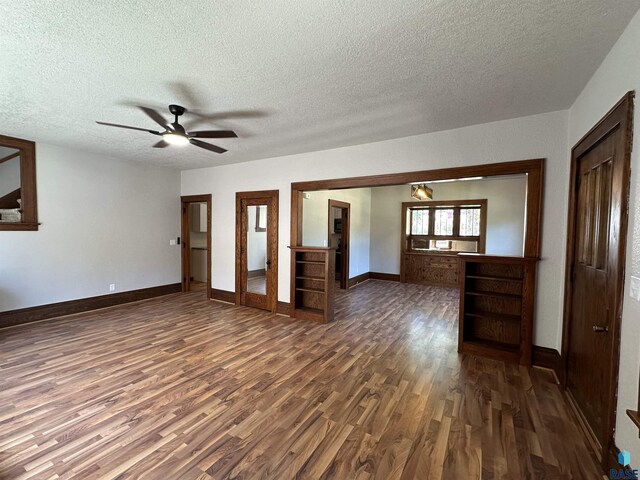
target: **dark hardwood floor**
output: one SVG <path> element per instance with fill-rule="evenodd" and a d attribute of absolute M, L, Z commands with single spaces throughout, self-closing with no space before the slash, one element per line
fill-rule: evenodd
<path fill-rule="evenodd" d="M 253 478 L 416 479 L 589 479 L 602 478 L 550 372 L 457 354 L 457 290 L 379 281 L 368 281 L 347 292 L 337 291 L 336 321 L 325 325 L 298 321 L 259 310 L 208 301 L 200 293 L 178 294 L 0 331 L 0 479 L 104 478 L 195 479 Z"/>

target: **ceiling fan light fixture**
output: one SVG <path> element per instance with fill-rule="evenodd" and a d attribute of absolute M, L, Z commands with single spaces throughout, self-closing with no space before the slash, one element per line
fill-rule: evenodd
<path fill-rule="evenodd" d="M 166 133 L 162 135 L 162 136 L 164 140 L 165 141 L 170 144 L 175 145 L 185 145 L 189 143 L 189 139 L 184 135 L 176 133 Z"/>

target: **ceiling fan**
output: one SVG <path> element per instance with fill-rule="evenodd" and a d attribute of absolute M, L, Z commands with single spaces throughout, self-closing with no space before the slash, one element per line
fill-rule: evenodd
<path fill-rule="evenodd" d="M 211 151 L 218 153 L 225 153 L 227 150 L 221 147 L 198 140 L 201 138 L 233 138 L 237 137 L 236 133 L 230 130 L 212 130 L 187 132 L 183 126 L 178 121 L 179 117 L 185 113 L 186 109 L 179 105 L 171 104 L 168 109 L 175 118 L 174 122 L 170 123 L 159 112 L 152 108 L 140 106 L 137 106 L 153 120 L 165 130 L 163 131 L 157 131 L 148 129 L 98 121 L 96 123 L 103 125 L 134 130 L 144 131 L 162 137 L 162 140 L 153 145 L 154 148 L 164 148 L 170 145 L 184 145 L 189 144 Z"/>

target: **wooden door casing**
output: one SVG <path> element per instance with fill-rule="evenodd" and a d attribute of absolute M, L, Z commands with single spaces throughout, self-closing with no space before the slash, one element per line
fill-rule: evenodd
<path fill-rule="evenodd" d="M 212 235 L 211 231 L 212 221 L 212 194 L 203 194 L 201 195 L 195 195 L 181 196 L 181 235 L 182 239 L 181 252 L 181 276 L 182 292 L 187 292 L 191 290 L 191 284 L 190 259 L 191 255 L 190 246 L 190 218 L 189 209 L 191 204 L 196 203 L 205 203 L 207 207 L 206 225 L 207 231 L 207 281 L 206 294 L 208 299 L 211 299 L 212 279 L 212 264 L 211 260 L 212 248 Z"/>
<path fill-rule="evenodd" d="M 279 190 L 270 190 L 272 191 L 236 192 L 236 304 L 268 310 L 275 313 L 277 309 L 278 287 L 278 222 L 279 210 L 278 206 L 279 196 Z M 266 272 L 266 295 L 259 294 L 247 291 L 247 231 L 248 219 L 247 214 L 249 206 L 267 206 L 267 256 L 268 268 Z"/>
<path fill-rule="evenodd" d="M 629 92 L 572 150 L 567 253 L 563 334 L 564 386 L 605 469 L 609 467 L 615 423 L 619 360 L 620 334 L 628 209 L 633 93 Z"/>

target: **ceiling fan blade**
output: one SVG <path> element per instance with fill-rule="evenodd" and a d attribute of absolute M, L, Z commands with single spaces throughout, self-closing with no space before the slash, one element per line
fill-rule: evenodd
<path fill-rule="evenodd" d="M 147 129 L 143 128 L 135 127 L 124 125 L 105 122 L 96 121 L 97 124 L 114 127 L 128 129 L 147 132 L 150 133 L 157 135 L 160 135 L 160 132 Z"/>
<path fill-rule="evenodd" d="M 237 134 L 230 130 L 220 130 L 216 131 L 212 130 L 206 131 L 197 131 L 189 132 L 189 135 L 199 138 L 236 138 Z"/>
<path fill-rule="evenodd" d="M 218 146 L 203 142 L 196 139 L 190 139 L 190 143 L 201 148 L 218 153 L 223 153 L 227 151 L 227 150 Z"/>
<path fill-rule="evenodd" d="M 138 106 L 139 110 L 140 109 L 159 125 L 165 128 L 170 128 L 170 122 L 165 119 L 160 113 L 155 110 L 151 108 L 142 106 Z"/>
<path fill-rule="evenodd" d="M 166 141 L 162 140 L 151 146 L 154 148 L 165 148 L 169 146 L 169 145 Z"/>

